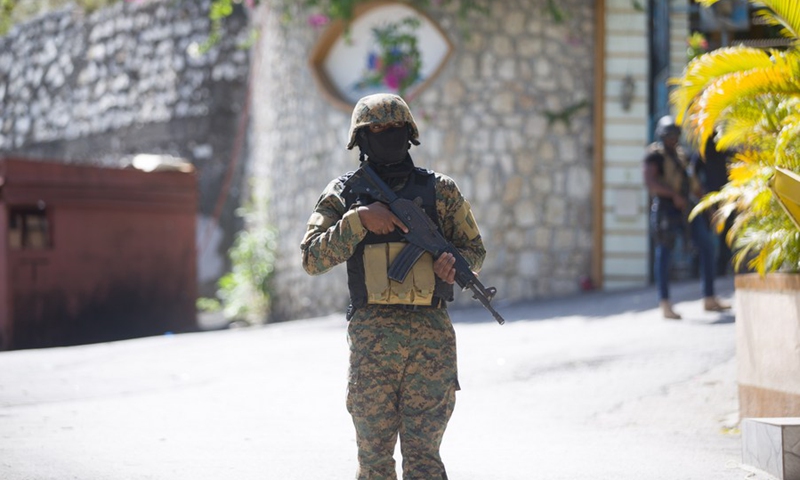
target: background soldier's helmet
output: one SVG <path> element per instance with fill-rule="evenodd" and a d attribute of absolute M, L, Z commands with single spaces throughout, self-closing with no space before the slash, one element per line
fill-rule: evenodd
<path fill-rule="evenodd" d="M 408 106 L 402 98 L 396 95 L 383 93 L 366 96 L 360 99 L 357 103 L 352 114 L 347 149 L 352 149 L 356 142 L 356 134 L 359 128 L 373 124 L 382 124 L 401 121 L 406 122 L 409 126 L 409 139 L 412 144 L 419 145 L 419 131 Z"/>
<path fill-rule="evenodd" d="M 655 129 L 655 134 L 657 138 L 662 138 L 670 134 L 676 134 L 680 135 L 682 129 L 676 124 L 675 119 L 671 116 L 667 115 L 660 118 L 657 123 Z"/>

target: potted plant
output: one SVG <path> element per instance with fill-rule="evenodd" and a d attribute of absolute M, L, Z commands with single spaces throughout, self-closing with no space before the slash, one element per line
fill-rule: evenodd
<path fill-rule="evenodd" d="M 751 0 L 760 16 L 771 25 L 779 27 L 788 44 L 788 48 L 766 50 L 743 46 L 722 48 L 698 56 L 688 64 L 671 95 L 677 118 L 692 143 L 700 150 L 713 137 L 719 150 L 735 151 L 729 173 L 729 183 L 719 191 L 706 196 L 693 211 L 693 215 L 708 209 L 715 209 L 714 220 L 718 227 L 735 212 L 735 218 L 726 239 L 735 251 L 734 261 L 737 266 L 746 265 L 758 273 L 736 276 L 736 305 L 738 377 L 741 416 L 800 416 L 800 274 L 800 231 L 790 215 L 793 210 L 780 204 L 800 192 L 797 175 L 800 171 L 800 3 L 795 0 Z M 698 0 L 708 8 L 719 0 Z"/>

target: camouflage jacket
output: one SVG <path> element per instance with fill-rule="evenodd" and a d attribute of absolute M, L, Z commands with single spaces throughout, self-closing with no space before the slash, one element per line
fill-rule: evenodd
<path fill-rule="evenodd" d="M 310 274 L 315 275 L 324 273 L 337 265 L 346 261 L 352 256 L 360 242 L 365 238 L 367 231 L 363 226 L 355 209 L 348 210 L 344 199 L 341 194 L 344 186 L 340 179 L 335 179 L 323 191 L 307 224 L 307 230 L 301 244 L 303 267 Z M 478 228 L 473 218 L 469 204 L 464 198 L 453 180 L 445 175 L 436 173 L 435 189 L 437 214 L 444 235 L 460 252 L 476 272 L 480 270 L 486 253 Z"/>

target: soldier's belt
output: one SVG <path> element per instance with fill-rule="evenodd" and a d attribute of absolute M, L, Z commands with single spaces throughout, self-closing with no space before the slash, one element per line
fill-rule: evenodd
<path fill-rule="evenodd" d="M 418 311 L 421 311 L 439 309 L 447 309 L 447 302 L 439 297 L 433 299 L 433 304 L 427 305 L 397 304 L 368 304 L 362 308 L 367 308 L 385 310 Z"/>
<path fill-rule="evenodd" d="M 432 305 L 408 305 L 404 304 L 384 305 L 384 306 L 401 310 L 408 311 L 415 311 L 431 309 L 441 309 L 447 307 L 446 302 L 440 298 L 435 298 Z"/>

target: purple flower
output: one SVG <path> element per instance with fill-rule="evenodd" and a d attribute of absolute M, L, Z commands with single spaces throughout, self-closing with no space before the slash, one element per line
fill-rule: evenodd
<path fill-rule="evenodd" d="M 570 35 L 567 38 L 567 43 L 572 46 L 580 46 L 583 44 L 583 40 L 579 37 Z"/>
<path fill-rule="evenodd" d="M 386 86 L 394 90 L 400 89 L 399 88 L 400 84 L 400 80 L 395 76 L 393 74 L 387 73 L 387 74 L 384 78 L 384 82 Z"/>
<path fill-rule="evenodd" d="M 384 83 L 390 88 L 397 90 L 408 75 L 408 70 L 403 65 L 399 64 L 392 64 L 387 70 L 386 74 L 384 78 Z"/>
<path fill-rule="evenodd" d="M 307 20 L 309 25 L 315 28 L 321 27 L 327 25 L 329 22 L 329 17 L 323 14 L 310 14 Z"/>

